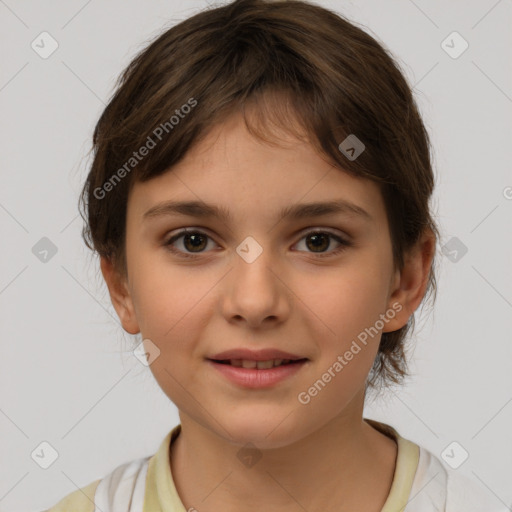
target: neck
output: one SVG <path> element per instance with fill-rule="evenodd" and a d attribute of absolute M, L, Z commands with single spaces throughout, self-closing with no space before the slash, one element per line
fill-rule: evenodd
<path fill-rule="evenodd" d="M 358 414 L 345 414 L 334 417 L 320 429 L 293 443 L 278 448 L 262 449 L 250 449 L 242 444 L 235 444 L 200 424 L 180 411 L 181 433 L 172 445 L 171 468 L 177 490 L 187 510 L 192 507 L 203 512 L 222 510 L 229 512 L 242 510 L 249 511 L 296 511 L 301 507 L 311 512 L 334 508 L 340 512 L 357 509 L 369 512 L 379 512 L 386 501 L 393 480 L 397 451 L 396 443 L 372 427 L 362 419 L 362 404 Z"/>

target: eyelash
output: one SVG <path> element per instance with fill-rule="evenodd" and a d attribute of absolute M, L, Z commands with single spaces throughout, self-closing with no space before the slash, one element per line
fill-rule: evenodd
<path fill-rule="evenodd" d="M 341 245 L 336 249 L 327 253 L 316 253 L 310 252 L 317 257 L 322 258 L 335 256 L 354 244 L 329 231 L 316 229 L 305 233 L 299 241 L 308 236 L 314 234 L 325 234 L 338 241 Z M 187 234 L 197 234 L 212 239 L 209 235 L 199 230 L 183 230 L 172 236 L 169 240 L 164 243 L 165 248 L 171 252 L 180 256 L 181 257 L 194 259 L 199 257 L 205 252 L 196 253 L 194 254 L 188 253 L 178 250 L 172 246 L 172 243 Z"/>

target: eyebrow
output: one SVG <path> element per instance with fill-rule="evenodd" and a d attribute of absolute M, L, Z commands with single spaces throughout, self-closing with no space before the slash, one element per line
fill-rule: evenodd
<path fill-rule="evenodd" d="M 329 215 L 339 214 L 356 215 L 368 221 L 372 221 L 372 217 L 366 210 L 352 202 L 342 199 L 325 202 L 315 202 L 290 205 L 282 209 L 278 215 L 279 220 L 285 219 L 298 219 L 311 218 Z M 231 220 L 230 212 L 226 208 L 198 201 L 167 201 L 158 204 L 152 207 L 143 214 L 143 220 L 164 216 L 169 216 L 175 214 L 201 218 L 213 217 L 225 221 Z"/>

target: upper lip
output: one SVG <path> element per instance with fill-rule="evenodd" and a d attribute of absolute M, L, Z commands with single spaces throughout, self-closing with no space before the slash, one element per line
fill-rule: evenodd
<path fill-rule="evenodd" d="M 272 348 L 257 350 L 253 350 L 241 348 L 221 352 L 210 357 L 207 359 L 220 360 L 227 360 L 238 359 L 245 360 L 264 361 L 276 359 L 288 359 L 292 360 L 307 359 L 297 355 Z"/>

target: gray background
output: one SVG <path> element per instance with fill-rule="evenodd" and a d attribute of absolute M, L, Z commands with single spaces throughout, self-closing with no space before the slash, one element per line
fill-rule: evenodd
<path fill-rule="evenodd" d="M 1 153 L 0 223 L 2 231 L 0 281 L 1 348 L 0 369 L 0 510 L 14 512 L 44 510 L 71 492 L 99 478 L 123 462 L 154 453 L 167 432 L 178 423 L 177 410 L 158 387 L 149 370 L 130 353 L 130 336 L 122 331 L 96 264 L 81 241 L 77 197 L 87 169 L 92 129 L 113 89 L 114 81 L 138 50 L 163 30 L 212 3 L 204 1 L 31 1 L 0 0 L 0 24 L 2 64 L 0 71 Z M 434 207 L 442 229 L 441 244 L 463 243 L 468 249 L 464 255 L 458 250 L 458 261 L 439 250 L 439 296 L 433 314 L 419 313 L 414 348 L 413 380 L 366 409 L 365 416 L 389 422 L 404 436 L 432 450 L 438 457 L 455 440 L 470 454 L 458 470 L 481 484 L 504 503 L 512 504 L 512 371 L 512 318 L 511 155 L 512 101 L 511 46 L 512 6 L 510 1 L 322 1 L 315 2 L 339 11 L 367 30 L 397 56 L 414 90 L 433 141 L 437 184 Z M 47 469 L 42 469 L 30 456 L 43 440 L 53 445 L 60 457 Z M 48 59 L 41 58 L 30 46 L 42 31 L 48 31 L 60 46 Z M 455 30 L 470 44 L 458 58 L 451 58 L 441 44 Z M 43 263 L 31 250 L 45 236 L 58 248 L 56 254 Z M 457 51 L 461 42 L 448 43 Z"/>

